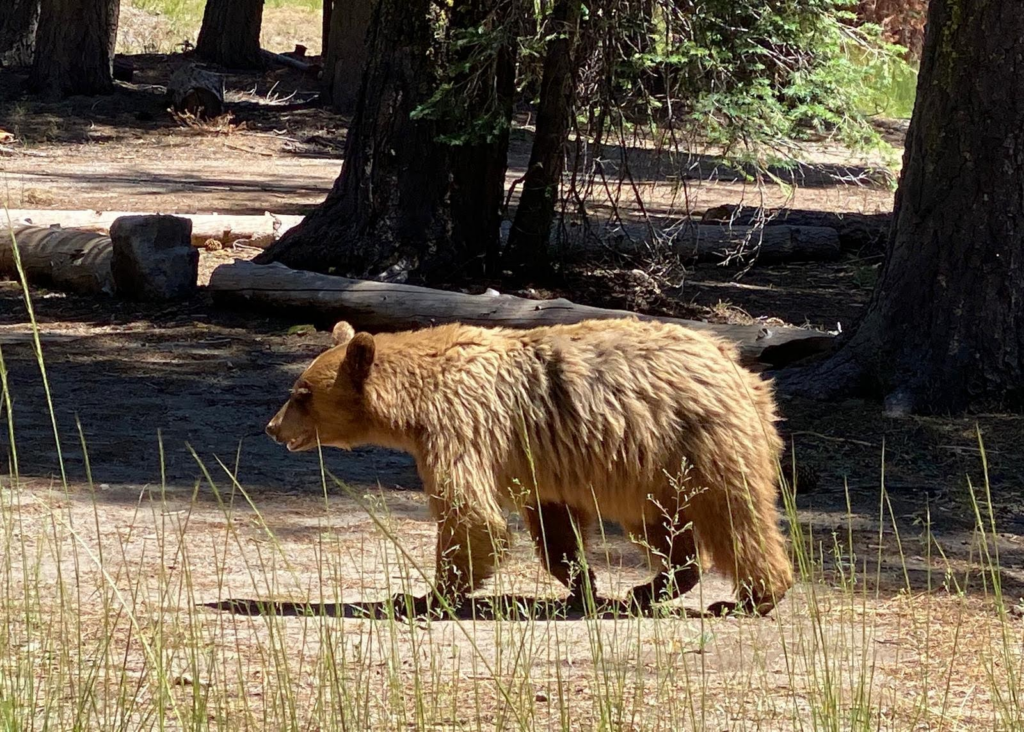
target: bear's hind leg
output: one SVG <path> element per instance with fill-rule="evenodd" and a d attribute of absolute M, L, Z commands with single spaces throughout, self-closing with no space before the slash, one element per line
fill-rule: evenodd
<path fill-rule="evenodd" d="M 717 602 L 708 607 L 708 613 L 719 615 L 739 610 L 749 614 L 768 615 L 793 584 L 793 572 L 784 536 L 776 520 L 776 510 L 773 499 L 767 492 L 761 494 L 753 493 L 750 497 L 724 494 L 725 499 L 717 509 L 705 504 L 700 505 L 700 514 L 695 519 L 702 543 L 707 545 L 717 568 L 732 577 L 737 598 L 737 602 Z"/>
<path fill-rule="evenodd" d="M 689 592 L 700 581 L 700 565 L 692 527 L 688 526 L 685 515 L 680 515 L 670 524 L 666 521 L 655 521 L 635 527 L 627 527 L 634 541 L 643 545 L 648 552 L 663 568 L 650 582 L 639 585 L 631 589 L 627 598 L 627 606 L 635 606 L 644 612 L 654 603 L 672 600 Z"/>
<path fill-rule="evenodd" d="M 595 591 L 595 577 L 592 569 L 588 567 L 584 577 L 582 568 L 586 565 L 583 549 L 588 529 L 589 519 L 565 504 L 549 502 L 543 502 L 538 505 L 524 508 L 522 515 L 535 544 L 537 551 L 547 570 L 571 591 L 567 602 L 574 606 L 582 606 L 589 583 L 590 593 Z"/>

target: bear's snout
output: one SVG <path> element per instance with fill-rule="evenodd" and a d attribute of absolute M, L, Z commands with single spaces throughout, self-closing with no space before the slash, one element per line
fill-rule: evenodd
<path fill-rule="evenodd" d="M 279 413 L 266 424 L 265 433 L 276 442 L 280 443 L 281 441 L 279 437 L 280 423 L 281 421 Z"/>
<path fill-rule="evenodd" d="M 281 408 L 268 423 L 265 429 L 265 433 L 276 442 L 280 444 L 285 444 L 288 436 L 281 433 L 288 431 L 283 429 L 285 413 L 287 409 L 287 405 Z"/>
<path fill-rule="evenodd" d="M 291 452 L 310 450 L 317 445 L 317 441 L 315 429 L 311 429 L 303 415 L 298 413 L 290 401 L 270 420 L 265 429 L 266 434 L 277 443 L 284 446 Z"/>

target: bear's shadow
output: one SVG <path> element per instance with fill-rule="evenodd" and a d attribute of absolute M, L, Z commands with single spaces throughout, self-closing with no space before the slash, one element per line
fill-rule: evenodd
<path fill-rule="evenodd" d="M 692 618 L 711 617 L 708 613 L 686 607 L 657 606 L 640 610 L 637 606 L 620 601 L 596 597 L 592 610 L 586 610 L 558 600 L 525 596 L 506 595 L 493 598 L 471 598 L 458 607 L 452 615 L 435 616 L 432 620 L 487 620 L 526 621 L 575 621 L 587 618 L 609 619 L 635 617 L 659 618 L 680 617 Z M 311 603 L 234 598 L 198 605 L 206 608 L 250 616 L 309 617 L 337 617 L 380 620 L 395 619 L 403 621 L 409 619 L 401 612 L 403 600 L 374 601 L 343 603 Z M 424 615 L 416 614 L 412 619 L 423 619 Z"/>

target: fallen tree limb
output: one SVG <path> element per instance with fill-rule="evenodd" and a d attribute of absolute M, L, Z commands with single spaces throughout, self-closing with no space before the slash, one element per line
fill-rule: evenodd
<path fill-rule="evenodd" d="M 17 227 L 12 230 L 0 227 L 0 275 L 18 278 L 12 247 L 12 232 L 17 243 L 22 267 L 28 282 L 51 285 L 62 290 L 81 294 L 113 294 L 115 289 L 111 268 L 112 246 L 110 237 L 90 231 L 27 227 Z"/>
<path fill-rule="evenodd" d="M 302 72 L 311 74 L 319 71 L 319 67 L 315 64 L 308 63 L 288 55 L 279 54 L 262 49 L 260 50 L 265 59 L 273 63 L 290 67 Z"/>
<path fill-rule="evenodd" d="M 216 267 L 208 285 L 216 300 L 310 313 L 317 319 L 328 324 L 341 319 L 347 320 L 355 327 L 372 331 L 390 331 L 415 328 L 456 321 L 468 324 L 520 328 L 573 323 L 588 319 L 605 319 L 631 317 L 675 323 L 699 330 L 712 332 L 739 343 L 744 364 L 761 368 L 768 366 L 777 367 L 819 352 L 830 344 L 831 335 L 793 327 L 715 324 L 664 317 L 655 317 L 576 304 L 564 299 L 540 301 L 493 293 L 471 295 L 406 285 L 357 280 L 291 269 L 279 264 L 259 265 L 245 260 Z"/>
<path fill-rule="evenodd" d="M 192 244 L 199 247 L 211 238 L 226 244 L 244 240 L 251 246 L 264 248 L 302 220 L 300 215 L 280 215 L 267 212 L 262 215 L 172 214 L 192 221 Z M 66 228 L 80 228 L 102 233 L 109 233 L 109 228 L 115 219 L 127 216 L 149 215 L 133 212 L 74 210 L 9 209 L 8 214 L 13 225 L 31 225 L 41 227 L 60 226 Z M 0 228 L 6 227 L 7 221 L 5 214 L 0 213 Z"/>
<path fill-rule="evenodd" d="M 757 263 L 766 264 L 802 261 L 830 261 L 838 259 L 842 252 L 838 232 L 831 227 L 778 225 L 762 227 L 686 223 L 665 229 L 630 222 L 622 225 L 608 226 L 588 243 L 586 237 L 570 237 L 569 247 L 582 244 L 585 248 L 604 247 L 620 253 L 636 253 L 648 249 L 664 252 L 666 246 L 685 263 L 708 262 L 744 263 L 756 258 Z"/>

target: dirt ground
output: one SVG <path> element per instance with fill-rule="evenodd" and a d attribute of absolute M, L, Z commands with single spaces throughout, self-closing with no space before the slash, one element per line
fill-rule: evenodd
<path fill-rule="evenodd" d="M 331 485 L 326 520 L 320 466 L 315 455 L 291 455 L 261 432 L 305 364 L 328 345 L 328 336 L 281 318 L 217 308 L 204 293 L 189 302 L 156 306 L 78 297 L 35 287 L 32 293 L 70 494 L 49 491 L 60 486 L 60 462 L 20 287 L 12 282 L 0 286 L 0 346 L 10 385 L 20 478 L 47 505 L 98 513 L 100 526 L 123 526 L 144 489 L 161 485 L 161 452 L 170 501 L 186 502 L 196 488 L 196 521 L 187 531 L 194 550 L 223 533 L 224 518 L 211 482 L 230 490 L 233 471 L 311 584 L 316 578 L 314 556 L 325 532 L 341 532 L 350 552 L 373 540 L 377 529 L 362 510 Z M 17 96 L 18 76 L 0 71 L 0 127 L 18 140 L 0 155 L 0 198 L 8 207 L 168 212 L 303 213 L 323 198 L 339 172 L 346 120 L 304 103 L 315 91 L 310 83 L 285 72 L 229 78 L 234 124 L 218 130 L 181 127 L 166 115 L 157 89 L 176 59 L 138 56 L 136 83 L 109 97 L 48 105 Z M 868 581 L 879 594 L 880 618 L 902 592 L 944 594 L 943 579 L 950 567 L 969 595 L 986 589 L 974 566 L 979 549 L 968 485 L 985 486 L 977 430 L 983 438 L 997 514 L 1004 589 L 1015 598 L 1024 595 L 1024 421 L 1019 415 L 986 414 L 960 418 L 887 418 L 878 405 L 854 400 L 826 405 L 796 400 L 781 404 L 798 461 L 819 474 L 815 491 L 798 495 L 799 523 L 826 545 L 849 534 L 860 557 L 879 558 L 880 571 Z M 680 274 L 671 288 L 620 267 L 592 274 L 571 296 L 589 304 L 644 308 L 650 298 L 673 298 L 678 313 L 718 319 L 773 317 L 832 330 L 852 325 L 870 293 L 879 259 L 877 252 L 848 253 L 840 263 L 755 267 L 740 278 L 736 271 L 703 265 Z M 808 210 L 872 213 L 892 209 L 892 191 L 884 186 L 820 178 L 789 190 L 760 190 L 741 182 L 692 180 L 682 198 L 679 181 L 651 173 L 640 185 L 656 214 L 761 200 Z M 381 493 L 410 552 L 429 565 L 433 531 L 411 459 L 382 449 L 325 453 L 326 469 L 362 494 Z M 594 550 L 601 580 L 612 594 L 639 576 L 640 557 L 613 531 L 606 546 Z M 198 600 L 214 603 L 255 593 L 237 557 L 233 585 L 207 575 L 197 579 Z M 388 586 L 382 566 L 341 580 L 345 600 L 380 600 Z M 505 575 L 512 586 L 537 587 L 539 571 L 523 542 Z M 509 181 L 523 175 L 529 130 L 517 133 Z M 252 253 L 227 251 L 201 253 L 202 280 L 217 265 Z M 722 630 L 710 663 L 728 667 L 731 631 Z M 309 583 L 261 600 L 316 600 Z M 896 680 L 900 660 L 882 655 L 879 667 Z M 80 426 L 96 491 L 88 491 Z M 720 597 L 729 589 L 713 578 L 703 591 Z M 891 505 L 880 507 L 882 470 Z M 825 578 L 840 570 L 825 556 Z M 936 543 L 947 554 L 948 564 L 933 556 Z M 838 154 L 822 148 L 823 165 Z M 5 431 L 0 452 L 11 452 Z"/>

